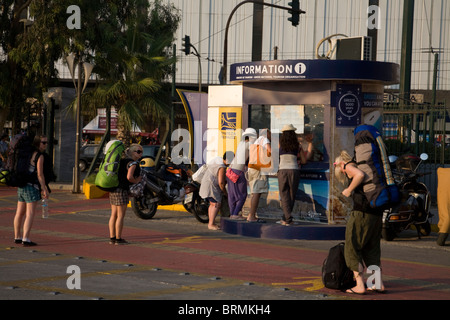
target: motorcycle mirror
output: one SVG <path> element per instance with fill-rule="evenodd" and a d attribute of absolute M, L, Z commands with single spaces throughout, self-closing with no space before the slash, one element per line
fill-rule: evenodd
<path fill-rule="evenodd" d="M 429 160 L 427 159 L 429 158 L 428 154 L 424 153 L 420 155 L 420 159 L 423 161 Z"/>
<path fill-rule="evenodd" d="M 398 159 L 398 157 L 393 155 L 389 156 L 389 162 L 391 163 L 395 163 Z"/>

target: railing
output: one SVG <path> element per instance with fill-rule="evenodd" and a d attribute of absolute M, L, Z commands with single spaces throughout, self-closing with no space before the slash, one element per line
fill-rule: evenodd
<path fill-rule="evenodd" d="M 450 168 L 450 109 L 445 104 L 434 106 L 423 104 L 411 103 L 406 106 L 402 106 L 398 103 L 390 103 L 385 104 L 384 113 L 383 135 L 389 154 L 398 156 L 409 153 L 419 155 L 426 152 L 430 158 L 420 167 L 419 173 L 431 172 L 419 180 L 425 183 L 429 189 L 432 196 L 432 200 L 435 205 L 436 201 L 438 180 L 437 177 L 437 169 L 440 167 Z"/>
<path fill-rule="evenodd" d="M 412 104 L 405 106 L 401 106 L 397 103 L 385 104 L 384 113 L 383 135 L 388 151 L 392 154 L 399 155 L 407 153 L 413 153 L 418 155 L 426 152 L 429 156 L 428 162 L 441 165 L 450 164 L 450 119 L 449 114 L 450 110 L 445 104 L 434 106 L 423 104 Z"/>

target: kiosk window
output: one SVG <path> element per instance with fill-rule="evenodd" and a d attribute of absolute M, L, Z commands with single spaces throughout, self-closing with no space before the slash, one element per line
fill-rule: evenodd
<path fill-rule="evenodd" d="M 280 132 L 282 127 L 286 124 L 292 124 L 298 129 L 297 134 L 305 151 L 309 140 L 313 142 L 313 153 L 308 162 L 319 162 L 324 160 L 324 144 L 323 140 L 324 134 L 324 105 L 251 105 L 249 108 L 249 126 L 259 131 L 260 129 L 271 128 L 272 133 Z"/>
<path fill-rule="evenodd" d="M 250 105 L 249 108 L 249 127 L 255 129 L 259 132 L 259 129 L 270 128 L 271 126 L 271 119 L 269 115 L 270 115 L 271 106 L 269 105 Z"/>

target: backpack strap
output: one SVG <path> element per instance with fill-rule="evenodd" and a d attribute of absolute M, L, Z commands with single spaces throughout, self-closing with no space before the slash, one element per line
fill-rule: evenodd
<path fill-rule="evenodd" d="M 138 165 L 139 163 L 139 161 L 132 161 L 130 158 L 130 162 L 127 164 L 127 168 L 128 170 L 131 166 L 135 165 Z"/>
<path fill-rule="evenodd" d="M 352 163 L 356 164 L 357 166 L 358 164 L 358 162 L 357 164 L 355 160 L 352 160 L 348 162 L 344 165 L 344 171 L 346 169 L 347 165 L 351 164 Z"/>

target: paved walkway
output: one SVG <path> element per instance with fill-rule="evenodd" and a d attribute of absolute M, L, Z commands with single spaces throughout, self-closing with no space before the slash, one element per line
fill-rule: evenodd
<path fill-rule="evenodd" d="M 146 221 L 137 219 L 129 209 L 125 222 L 124 237 L 129 241 L 129 245 L 117 246 L 108 244 L 109 199 L 86 200 L 83 195 L 74 195 L 66 191 L 55 191 L 50 202 L 50 219 L 36 217 L 31 239 L 38 243 L 37 247 L 25 248 L 12 243 L 12 221 L 15 210 L 15 193 L 2 190 L 0 196 L 0 299 L 44 299 L 48 300 L 97 299 L 119 300 L 131 299 L 217 301 L 250 300 L 381 300 L 450 300 L 450 247 L 438 247 L 435 243 L 435 233 L 418 241 L 414 232 L 407 232 L 398 240 L 388 243 L 382 242 L 383 276 L 389 294 L 368 294 L 364 296 L 354 296 L 324 288 L 321 281 L 321 267 L 330 247 L 340 241 L 334 240 L 319 241 L 297 240 L 257 239 L 207 230 L 206 225 L 200 224 L 189 213 L 173 211 L 158 211 L 154 219 Z M 80 289 L 70 289 L 70 280 L 76 280 L 67 269 L 74 265 L 80 268 Z"/>

